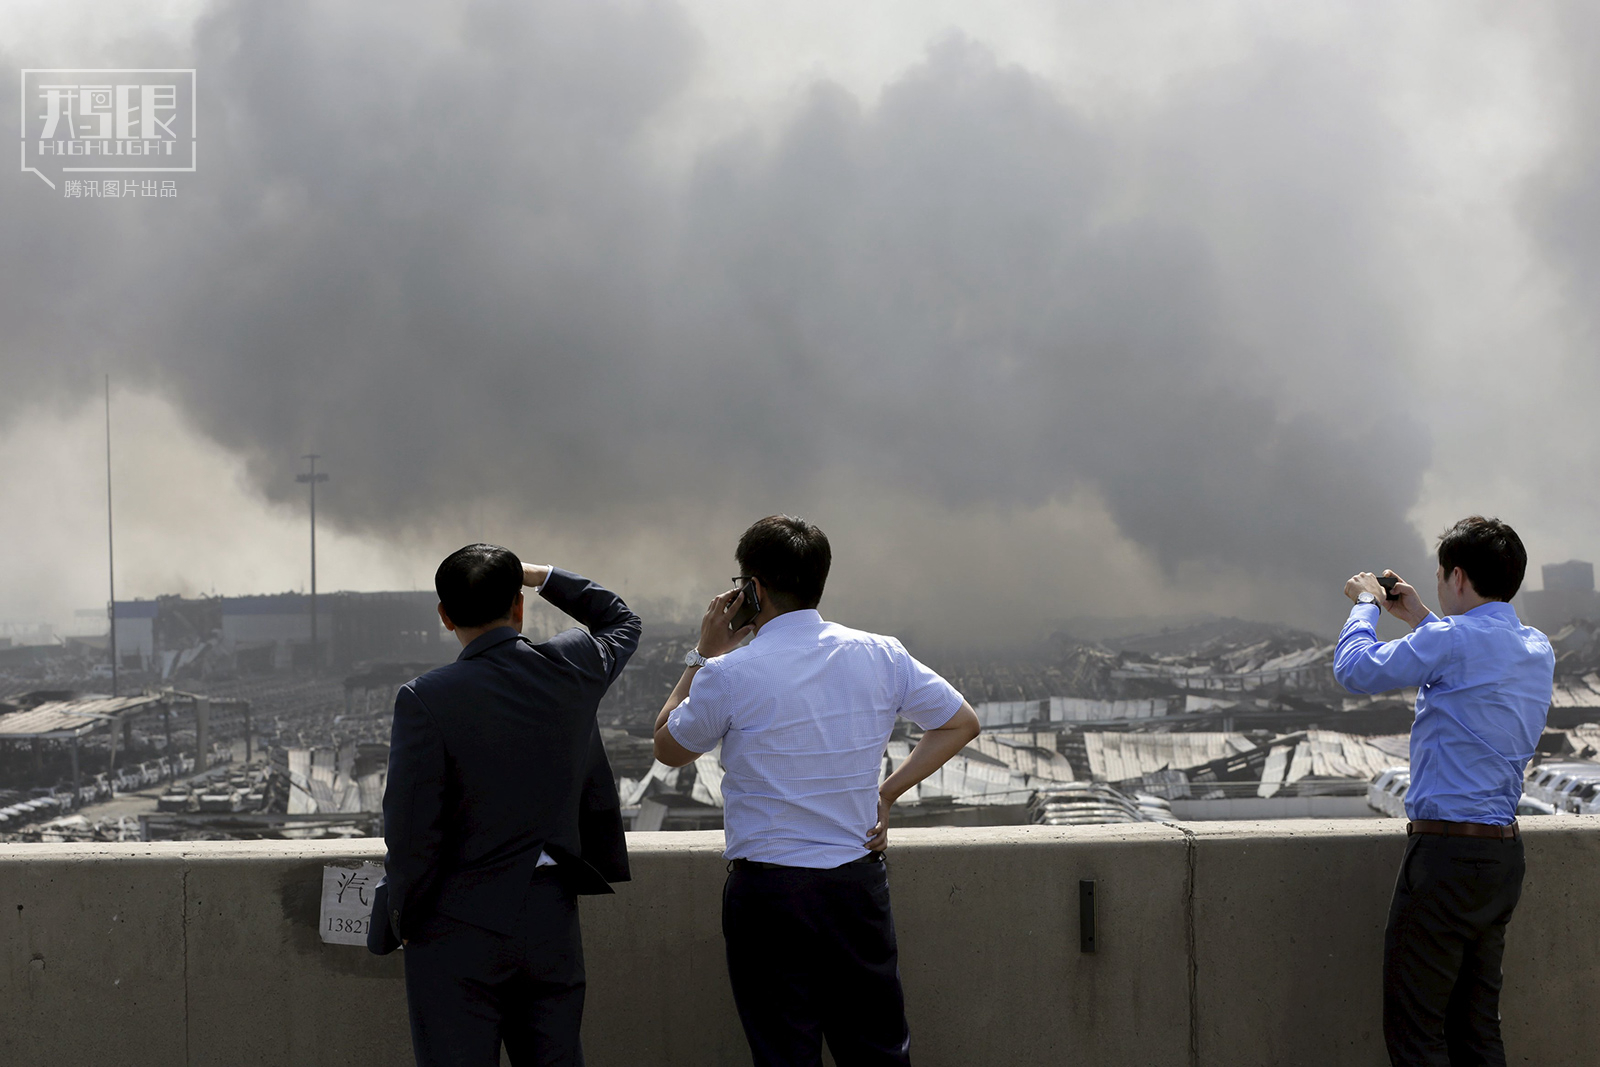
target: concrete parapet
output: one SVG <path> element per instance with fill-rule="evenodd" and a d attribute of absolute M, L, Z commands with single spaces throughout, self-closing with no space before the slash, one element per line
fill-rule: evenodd
<path fill-rule="evenodd" d="M 1116 1064 L 1120 1067 L 1367 1065 L 1383 1063 L 1378 968 L 1386 906 L 1405 838 L 1393 820 L 1305 821 L 1223 824 L 905 829 L 893 832 L 890 872 L 916 1063 L 942 1065 Z M 323 944 L 317 930 L 322 865 L 382 859 L 379 841 L 0 846 L 0 1044 L 6 1064 L 98 1063 L 107 1067 L 388 1065 L 410 1062 L 400 956 L 375 958 L 360 948 Z M 726 978 L 720 930 L 721 833 L 630 834 L 635 879 L 613 896 L 582 901 L 590 992 L 584 1037 L 591 1064 L 648 1067 L 749 1063 Z M 1600 924 L 1595 921 L 1593 872 L 1600 867 L 1600 818 L 1525 819 L 1529 874 L 1509 939 L 1504 1015 L 1511 1060 L 1552 1066 L 1594 1063 L 1592 1023 L 1600 998 Z M 1095 879 L 1099 903 L 1097 952 L 1079 951 L 1078 880 Z"/>

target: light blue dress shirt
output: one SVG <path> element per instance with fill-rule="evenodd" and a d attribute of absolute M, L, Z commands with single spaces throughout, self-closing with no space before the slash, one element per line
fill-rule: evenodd
<path fill-rule="evenodd" d="M 1545 726 L 1553 690 L 1554 653 L 1545 634 L 1522 624 L 1510 603 L 1494 601 L 1442 620 L 1431 614 L 1409 635 L 1383 644 L 1376 640 L 1375 626 L 1381 611 L 1378 605 L 1355 605 L 1341 633 L 1335 651 L 1334 674 L 1351 693 L 1370 694 L 1411 686 L 1419 688 L 1410 742 L 1411 780 L 1404 801 L 1409 818 L 1506 825 L 1514 821 L 1526 767 Z"/>
<path fill-rule="evenodd" d="M 748 645 L 708 661 L 694 676 L 688 698 L 668 715 L 667 728 L 673 739 L 689 751 L 706 752 L 722 742 L 725 856 L 798 867 L 832 868 L 865 856 L 867 834 L 877 818 L 879 776 L 887 743 L 897 715 L 929 730 L 944 726 L 962 706 L 962 696 L 945 680 L 909 655 L 898 640 L 825 622 L 815 609 L 784 613 L 764 624 Z"/>

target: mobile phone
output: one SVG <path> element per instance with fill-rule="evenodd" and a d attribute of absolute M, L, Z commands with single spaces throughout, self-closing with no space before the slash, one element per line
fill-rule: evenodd
<path fill-rule="evenodd" d="M 1399 595 L 1394 592 L 1395 587 L 1401 579 L 1397 576 L 1391 575 L 1387 575 L 1378 577 L 1379 584 L 1384 588 L 1387 601 L 1397 601 L 1401 599 Z"/>
<path fill-rule="evenodd" d="M 756 585 L 753 580 L 745 583 L 742 588 L 743 599 L 738 610 L 729 622 L 729 632 L 736 632 L 749 624 L 761 610 Z"/>

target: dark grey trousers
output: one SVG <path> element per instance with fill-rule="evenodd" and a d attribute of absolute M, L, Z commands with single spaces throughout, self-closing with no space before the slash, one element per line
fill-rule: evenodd
<path fill-rule="evenodd" d="M 730 873 L 723 893 L 723 929 L 733 995 L 757 1067 L 820 1067 L 824 1039 L 839 1067 L 909 1067 L 909 1042 L 885 864 L 878 862 L 849 864 L 831 869 L 738 869 Z"/>
<path fill-rule="evenodd" d="M 1394 1067 L 1504 1067 L 1506 1060 L 1500 1032 L 1499 999 L 1506 928 L 1520 896 L 1525 868 L 1522 840 L 1415 834 L 1409 838 L 1395 889 L 1385 936 L 1383 979 L 1385 1041 Z"/>
<path fill-rule="evenodd" d="M 430 918 L 404 948 L 405 976 L 415 1059 L 419 1067 L 499 1067 L 502 1041 L 511 1063 L 517 1067 L 583 1067 L 580 1030 L 586 988 L 576 898 L 554 878 L 539 878 L 531 888 L 519 932 L 512 936 L 439 915 Z"/>

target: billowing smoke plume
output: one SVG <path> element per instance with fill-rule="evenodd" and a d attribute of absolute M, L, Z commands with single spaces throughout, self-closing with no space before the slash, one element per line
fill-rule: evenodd
<path fill-rule="evenodd" d="M 778 508 L 833 517 L 854 536 L 894 546 L 938 536 L 928 525 L 991 516 L 947 564 L 970 598 L 985 592 L 983 560 L 1022 551 L 1041 576 L 1060 561 L 1048 543 L 1005 544 L 1006 517 L 1094 500 L 1124 539 L 1175 583 L 1249 575 L 1254 609 L 1300 617 L 1356 566 L 1419 559 L 1423 548 L 1406 519 L 1431 458 L 1427 436 L 1372 404 L 1372 390 L 1409 384 L 1404 322 L 1391 284 L 1387 189 L 1405 151 L 1364 79 L 1325 56 L 1280 48 L 1178 83 L 1134 121 L 1085 114 L 1051 83 L 953 35 L 873 99 L 818 81 L 780 121 L 701 147 L 686 170 L 652 151 L 654 125 L 694 75 L 700 46 L 689 20 L 671 3 L 495 0 L 464 5 L 224 3 L 198 25 L 192 60 L 201 73 L 201 170 L 166 216 L 112 203 L 66 205 L 16 181 L 2 192 L 8 256 L 0 417 L 83 390 L 101 366 L 175 396 L 209 437 L 248 458 L 261 493 L 279 499 L 297 492 L 284 467 L 313 446 L 339 465 L 325 514 L 346 529 L 420 538 L 442 518 L 485 501 L 599 546 L 659 523 L 671 547 L 728 527 Z M 1107 604 L 1001 604 L 992 614 L 1024 620 L 1118 609 Z M 895 573 L 895 551 L 875 548 L 885 589 L 938 582 Z M 987 590 L 1002 602 L 1060 589 L 1043 580 Z"/>

